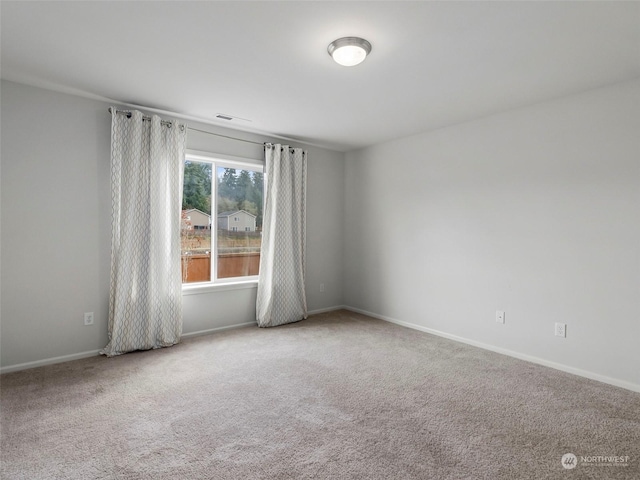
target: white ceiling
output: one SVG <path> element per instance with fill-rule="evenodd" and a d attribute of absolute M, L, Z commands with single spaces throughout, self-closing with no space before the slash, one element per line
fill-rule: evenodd
<path fill-rule="evenodd" d="M 7 80 L 162 110 L 234 128 L 277 135 L 345 151 L 606 85 L 640 77 L 640 2 L 284 2 L 17 2 L 1 1 L 1 75 Z M 372 42 L 372 53 L 363 64 L 349 69 L 335 64 L 326 52 L 327 44 L 341 36 L 361 36 Z M 251 120 L 216 121 L 217 112 Z"/>

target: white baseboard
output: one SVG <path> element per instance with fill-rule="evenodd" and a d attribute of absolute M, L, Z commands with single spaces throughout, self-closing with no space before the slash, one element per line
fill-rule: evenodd
<path fill-rule="evenodd" d="M 510 350 L 462 337 L 408 322 L 402 321 L 389 317 L 357 308 L 348 306 L 344 306 L 345 309 L 402 326 L 470 345 L 523 360 L 569 373 L 579 376 L 636 392 L 640 392 L 640 385 L 562 364 L 554 362 L 537 357 Z"/>
<path fill-rule="evenodd" d="M 220 327 L 182 334 L 182 338 L 186 338 L 198 336 L 205 335 L 226 330 L 239 328 L 254 325 L 258 325 L 256 321 L 242 323 Z M 341 305 L 325 308 L 313 310 L 307 312 L 308 315 L 312 315 L 334 311 L 342 309 L 348 309 L 344 306 Z"/>
<path fill-rule="evenodd" d="M 236 324 L 209 329 L 186 333 L 181 334 L 181 338 L 188 338 L 206 335 L 227 330 L 235 329 L 253 325 L 257 325 L 257 322 L 253 321 L 254 322 L 247 322 L 239 324 Z"/>
<path fill-rule="evenodd" d="M 343 305 L 336 305 L 338 306 L 334 306 L 326 308 L 319 309 L 308 311 L 308 315 L 312 315 L 329 312 L 343 309 L 347 309 L 349 308 Z"/>
<path fill-rule="evenodd" d="M 248 322 L 226 326 L 186 333 L 182 333 L 182 338 L 187 338 L 205 335 L 214 333 L 226 330 L 239 328 L 253 325 L 257 325 L 257 321 L 251 321 L 253 322 Z M 341 305 L 339 306 L 334 306 L 326 308 L 313 310 L 306 313 L 309 315 L 313 315 L 321 313 L 329 312 L 348 308 Z"/>
<path fill-rule="evenodd" d="M 402 326 L 470 345 L 523 360 L 608 384 L 640 393 L 640 385 L 562 364 L 484 343 L 462 337 L 408 322 L 398 320 L 393 318 L 346 305 L 338 305 L 331 307 L 309 311 L 308 315 L 312 315 L 344 309 L 365 315 Z M 86 358 L 99 355 L 100 350 L 93 350 L 7 366 L 0 368 L 0 374 L 12 372 Z M 240 324 L 218 327 L 194 332 L 184 333 L 181 338 L 189 338 L 247 326 L 256 325 L 256 322 L 246 322 Z"/>
<path fill-rule="evenodd" d="M 8 373 L 33 368 L 61 363 L 99 355 L 100 350 L 93 350 L 84 352 L 61 356 L 48 358 L 40 360 L 5 366 L 0 368 L 0 374 Z M 183 333 L 181 338 L 188 338 L 206 335 L 227 330 L 240 328 L 247 326 L 256 325 L 255 321 L 251 322 L 246 322 L 239 324 L 230 325 L 192 332 Z M 310 315 L 337 310 L 347 308 L 343 306 L 332 307 L 310 311 L 307 313 Z"/>
<path fill-rule="evenodd" d="M 18 364 L 11 365 L 0 368 L 0 374 L 8 373 L 22 370 L 61 363 L 95 356 L 99 355 L 100 350 L 93 350 L 89 351 L 66 355 Z"/>
<path fill-rule="evenodd" d="M 100 350 L 92 350 L 73 354 L 55 357 L 7 366 L 0 368 L 0 374 L 9 373 L 27 369 L 50 365 L 86 358 L 99 355 Z M 225 330 L 233 329 L 256 324 L 254 321 L 240 324 L 220 327 L 211 329 L 193 332 L 182 334 L 181 338 L 186 338 L 204 335 Z"/>

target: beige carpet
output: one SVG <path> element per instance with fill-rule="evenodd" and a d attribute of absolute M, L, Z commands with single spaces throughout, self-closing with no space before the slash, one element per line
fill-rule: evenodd
<path fill-rule="evenodd" d="M 299 323 L 271 329 L 245 328 L 188 340 L 168 349 L 130 354 L 110 359 L 98 357 L 8 374 L 1 376 L 1 479 L 327 479 L 640 479 L 640 394 L 585 379 L 345 311 L 319 315 Z M 560 457 L 571 452 L 578 458 L 574 469 L 564 469 Z M 630 458 L 625 462 L 593 458 L 612 455 Z"/>

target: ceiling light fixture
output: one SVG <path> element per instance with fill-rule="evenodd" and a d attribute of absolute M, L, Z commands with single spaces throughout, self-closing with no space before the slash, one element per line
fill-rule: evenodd
<path fill-rule="evenodd" d="M 345 66 L 354 66 L 359 64 L 364 61 L 366 57 L 371 51 L 371 45 L 368 41 L 358 37 L 344 37 L 330 43 L 327 50 L 330 56 L 339 64 Z"/>

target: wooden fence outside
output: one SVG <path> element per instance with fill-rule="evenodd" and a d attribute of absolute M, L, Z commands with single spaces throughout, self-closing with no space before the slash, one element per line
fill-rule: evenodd
<path fill-rule="evenodd" d="M 220 254 L 218 257 L 218 278 L 226 278 L 258 275 L 260 260 L 260 252 L 252 252 L 250 253 L 232 253 Z M 199 254 L 195 255 L 182 255 L 182 261 L 183 283 L 203 282 L 210 281 L 211 259 L 209 254 Z"/>

